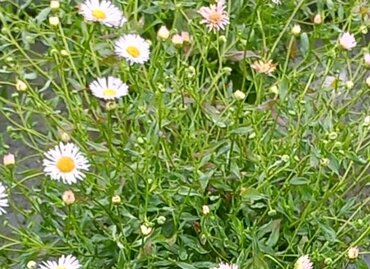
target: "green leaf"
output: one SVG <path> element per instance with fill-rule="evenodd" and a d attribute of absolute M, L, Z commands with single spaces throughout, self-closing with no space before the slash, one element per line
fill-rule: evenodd
<path fill-rule="evenodd" d="M 305 32 L 301 34 L 300 39 L 300 50 L 302 54 L 306 57 L 307 55 L 310 51 L 310 46 L 309 39 L 307 33 L 306 34 Z"/>
<path fill-rule="evenodd" d="M 305 185 L 309 183 L 310 181 L 309 179 L 301 177 L 294 177 L 290 180 L 290 184 L 293 185 Z"/>
<path fill-rule="evenodd" d="M 46 20 L 50 12 L 50 8 L 49 7 L 44 9 L 36 16 L 36 18 L 35 19 L 37 24 L 39 25 Z"/>

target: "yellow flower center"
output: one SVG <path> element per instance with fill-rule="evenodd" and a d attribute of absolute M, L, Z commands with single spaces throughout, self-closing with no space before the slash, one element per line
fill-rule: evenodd
<path fill-rule="evenodd" d="M 104 96 L 109 97 L 115 97 L 116 95 L 116 90 L 111 88 L 108 88 L 103 91 Z"/>
<path fill-rule="evenodd" d="M 55 268 L 56 269 L 67 269 L 67 267 L 63 265 L 60 265 Z"/>
<path fill-rule="evenodd" d="M 222 16 L 219 12 L 213 11 L 209 16 L 209 21 L 213 23 L 219 23 L 221 20 Z"/>
<path fill-rule="evenodd" d="M 135 58 L 138 58 L 140 56 L 140 52 L 138 48 L 134 46 L 128 46 L 126 50 L 129 55 Z"/>
<path fill-rule="evenodd" d="M 74 170 L 75 168 L 75 163 L 73 159 L 69 157 L 65 156 L 63 156 L 57 161 L 56 166 L 60 171 L 60 172 L 67 173 L 68 173 Z M 62 265 L 61 269 L 65 268 Z"/>
<path fill-rule="evenodd" d="M 97 8 L 92 11 L 92 15 L 98 20 L 103 20 L 107 18 L 106 14 L 102 9 L 98 8 Z"/>

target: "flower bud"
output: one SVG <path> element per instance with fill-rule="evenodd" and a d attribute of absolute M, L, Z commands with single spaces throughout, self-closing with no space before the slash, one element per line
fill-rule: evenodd
<path fill-rule="evenodd" d="M 182 38 L 184 43 L 191 43 L 191 41 L 190 34 L 188 32 L 184 31 L 181 32 L 181 36 Z"/>
<path fill-rule="evenodd" d="M 50 18 L 49 16 L 49 23 L 51 26 L 55 26 L 59 25 L 60 21 L 59 22 L 59 17 L 55 16 L 51 16 Z"/>
<path fill-rule="evenodd" d="M 60 139 L 64 142 L 66 143 L 70 141 L 71 137 L 70 136 L 67 132 L 61 132 L 60 135 Z"/>
<path fill-rule="evenodd" d="M 244 100 L 246 96 L 242 91 L 238 90 L 234 92 L 234 97 L 238 100 Z"/>
<path fill-rule="evenodd" d="M 320 160 L 320 164 L 323 166 L 328 166 L 330 162 L 331 161 L 327 158 L 324 158 Z"/>
<path fill-rule="evenodd" d="M 69 190 L 67 191 L 65 191 L 62 196 L 63 201 L 66 205 L 70 205 L 74 203 L 75 201 L 75 196 L 73 192 L 74 191 Z"/>
<path fill-rule="evenodd" d="M 346 81 L 345 86 L 348 90 L 352 89 L 354 85 L 353 81 L 349 80 L 350 81 Z"/>
<path fill-rule="evenodd" d="M 291 31 L 291 33 L 295 36 L 299 36 L 301 33 L 301 29 L 300 25 L 296 24 L 297 25 L 294 25 Z"/>
<path fill-rule="evenodd" d="M 210 213 L 210 209 L 208 205 L 203 205 L 202 207 L 202 211 L 203 215 L 208 215 Z"/>
<path fill-rule="evenodd" d="M 13 154 L 9 153 L 10 154 L 4 155 L 3 160 L 3 164 L 6 166 L 10 165 L 14 165 L 15 163 L 15 158 Z"/>
<path fill-rule="evenodd" d="M 63 49 L 61 50 L 60 51 L 61 56 L 65 57 L 69 56 L 69 52 L 66 50 Z"/>
<path fill-rule="evenodd" d="M 27 266 L 27 269 L 36 269 L 37 264 L 36 263 L 35 261 L 29 261 L 26 266 Z"/>
<path fill-rule="evenodd" d="M 60 4 L 59 0 L 51 0 L 50 3 L 50 8 L 54 10 L 59 9 L 60 5 Z"/>
<path fill-rule="evenodd" d="M 364 118 L 364 122 L 363 125 L 366 126 L 370 126 L 370 115 L 369 115 Z"/>
<path fill-rule="evenodd" d="M 112 203 L 115 204 L 120 204 L 121 203 L 121 199 L 119 195 L 116 195 L 112 197 Z"/>
<path fill-rule="evenodd" d="M 328 137 L 330 138 L 328 139 L 335 140 L 338 136 L 339 135 L 335 132 L 331 132 L 332 133 L 329 133 Z"/>
<path fill-rule="evenodd" d="M 349 259 L 354 259 L 358 258 L 359 254 L 359 250 L 358 247 L 354 246 L 356 247 L 352 247 L 348 250 L 347 254 Z"/>
<path fill-rule="evenodd" d="M 148 235 L 152 232 L 152 228 L 144 224 L 143 223 L 140 227 L 140 232 L 141 230 L 142 235 L 146 236 Z"/>
<path fill-rule="evenodd" d="M 16 83 L 16 87 L 17 91 L 23 91 L 27 90 L 28 86 L 27 88 L 27 84 L 22 81 L 17 79 Z"/>
<path fill-rule="evenodd" d="M 367 76 L 366 83 L 369 88 L 370 86 L 370 75 L 368 78 Z"/>
<path fill-rule="evenodd" d="M 314 24 L 317 24 L 318 25 L 322 23 L 322 16 L 320 14 L 316 14 L 314 17 Z"/>
<path fill-rule="evenodd" d="M 365 53 L 364 56 L 364 63 L 367 68 L 370 68 L 370 53 Z"/>
<path fill-rule="evenodd" d="M 177 34 L 175 34 L 174 36 L 173 34 L 172 41 L 173 45 L 176 47 L 181 47 L 183 45 L 184 41 L 181 35 Z"/>
<path fill-rule="evenodd" d="M 159 225 L 163 225 L 166 221 L 166 217 L 164 216 L 160 216 L 157 218 L 157 222 Z"/>
<path fill-rule="evenodd" d="M 158 38 L 162 39 L 163 40 L 167 40 L 169 38 L 170 34 L 170 33 L 166 26 L 165 27 L 164 25 L 160 27 L 157 33 Z"/>

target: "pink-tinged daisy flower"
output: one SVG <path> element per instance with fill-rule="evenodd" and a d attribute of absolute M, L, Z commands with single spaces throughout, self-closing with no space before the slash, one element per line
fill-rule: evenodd
<path fill-rule="evenodd" d="M 347 32 L 344 32 L 339 38 L 339 43 L 341 47 L 345 49 L 350 51 L 351 50 L 355 47 L 356 47 L 357 43 L 355 39 L 354 35 Z"/>
<path fill-rule="evenodd" d="M 201 7 L 198 12 L 203 18 L 201 21 L 202 24 L 206 24 L 209 30 L 210 31 L 214 30 L 218 31 L 220 30 L 224 30 L 227 24 L 228 26 L 229 22 L 229 17 L 225 9 L 226 8 L 224 0 L 217 0 L 217 4 L 213 4 L 208 7 Z"/>

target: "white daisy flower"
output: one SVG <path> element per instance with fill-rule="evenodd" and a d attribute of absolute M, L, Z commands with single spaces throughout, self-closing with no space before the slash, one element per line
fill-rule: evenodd
<path fill-rule="evenodd" d="M 90 83 L 89 87 L 92 92 L 92 94 L 99 98 L 106 100 L 111 100 L 119 98 L 128 94 L 128 88 L 127 84 L 123 83 L 119 78 L 115 78 L 115 77 L 110 76 L 106 78 L 99 78 L 91 83 Z"/>
<path fill-rule="evenodd" d="M 281 0 L 273 0 L 271 1 L 275 4 L 279 4 L 277 5 L 281 4 Z"/>
<path fill-rule="evenodd" d="M 139 64 L 143 64 L 149 60 L 150 52 L 149 47 L 150 49 L 150 44 L 144 39 L 138 35 L 134 34 L 126 34 L 118 39 L 115 43 L 115 53 L 119 56 L 126 59 L 130 64 L 138 63 Z"/>
<path fill-rule="evenodd" d="M 98 0 L 87 0 L 79 6 L 79 13 L 84 17 L 86 21 L 95 22 L 100 22 L 100 23 L 110 27 L 119 27 L 123 25 L 127 20 L 123 15 L 122 11 L 117 7 L 110 2 L 112 1 L 104 0 L 102 1 Z"/>
<path fill-rule="evenodd" d="M 83 180 L 86 175 L 82 172 L 83 170 L 87 171 L 90 165 L 88 161 L 81 153 L 79 147 L 72 143 L 63 144 L 61 141 L 61 143 L 48 151 L 49 152 L 44 153 L 45 157 L 43 161 L 44 171 L 46 175 L 52 177 L 50 178 L 54 180 L 61 181 L 66 184 L 77 183 L 78 180 Z"/>
<path fill-rule="evenodd" d="M 211 269 L 236 269 L 240 268 L 237 266 L 239 265 L 233 264 L 220 263 L 219 265 L 218 263 L 218 266 Z"/>
<path fill-rule="evenodd" d="M 198 12 L 203 18 L 203 19 L 200 24 L 206 24 L 207 28 L 208 26 L 209 31 L 215 30 L 219 31 L 220 30 L 224 30 L 227 24 L 228 26 L 229 22 L 229 18 L 228 14 L 226 10 L 226 6 L 224 0 L 218 0 L 216 4 L 212 4 L 208 7 L 201 7 Z"/>
<path fill-rule="evenodd" d="M 294 269 L 313 269 L 313 264 L 309 258 L 308 255 L 303 256 L 299 257 L 295 264 Z"/>
<path fill-rule="evenodd" d="M 6 210 L 4 208 L 9 206 L 8 204 L 8 200 L 7 196 L 6 189 L 2 183 L 0 181 L 0 215 L 2 215 L 6 213 Z"/>
<path fill-rule="evenodd" d="M 75 257 L 71 255 L 66 256 L 62 255 L 58 260 L 59 261 L 48 261 L 44 262 L 40 265 L 40 269 L 77 269 L 81 268 L 81 266 L 79 262 Z"/>

